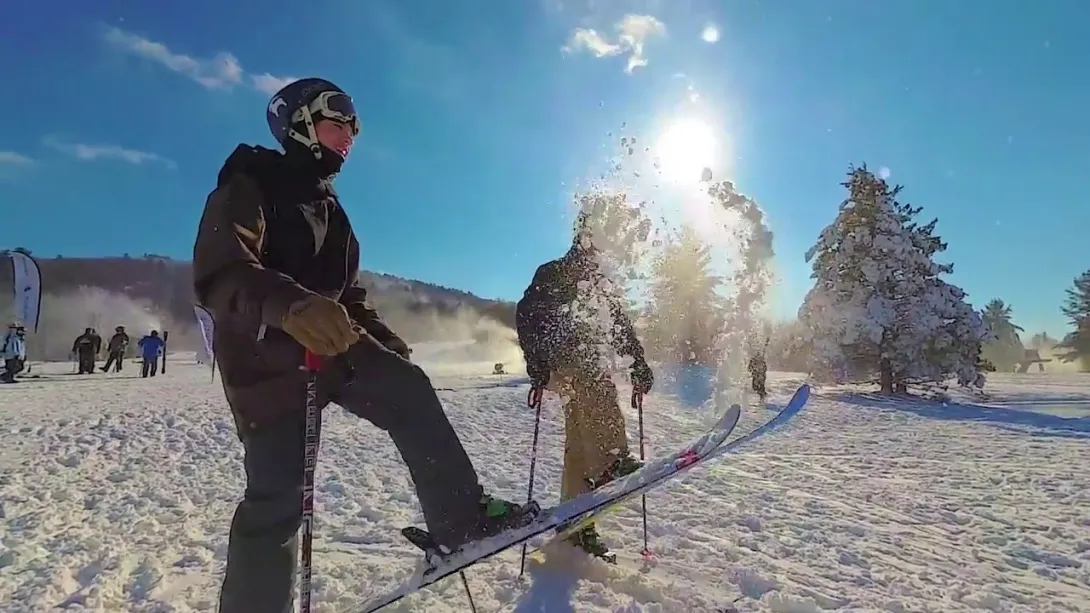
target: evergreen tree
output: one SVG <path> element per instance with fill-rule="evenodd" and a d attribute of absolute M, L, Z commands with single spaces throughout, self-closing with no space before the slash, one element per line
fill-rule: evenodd
<path fill-rule="evenodd" d="M 1081 361 L 1084 370 L 1090 370 L 1090 270 L 1087 270 L 1074 280 L 1073 287 L 1067 290 L 1067 298 L 1061 310 L 1069 319 L 1075 330 L 1067 335 L 1057 348 L 1066 351 L 1059 358 L 1065 362 Z"/>
<path fill-rule="evenodd" d="M 999 299 L 992 299 L 981 313 L 982 319 L 989 335 L 983 346 L 982 357 L 1000 371 L 1009 372 L 1025 359 L 1025 348 L 1018 333 L 1024 330 L 1012 322 L 1012 308 Z"/>
<path fill-rule="evenodd" d="M 849 193 L 833 223 L 825 228 L 805 258 L 812 263 L 815 285 L 807 295 L 798 315 L 809 331 L 813 349 L 811 371 L 847 373 L 858 379 L 878 375 L 883 392 L 904 391 L 908 382 L 939 381 L 954 375 L 962 385 L 984 385 L 980 359 L 981 343 L 987 334 L 979 315 L 967 304 L 963 290 L 946 282 L 941 275 L 952 272 L 952 265 L 935 262 L 932 258 L 947 247 L 934 233 L 937 220 L 921 226 L 913 221 L 921 209 L 897 202 L 900 186 L 892 188 L 864 167 L 850 169 L 845 186 Z"/>
<path fill-rule="evenodd" d="M 649 350 L 658 359 L 676 363 L 712 365 L 716 360 L 716 339 L 723 322 L 725 304 L 718 292 L 724 281 L 712 271 L 712 257 L 710 247 L 702 241 L 693 228 L 685 225 L 677 235 L 666 240 L 660 252 L 652 263 L 652 278 L 649 284 L 649 297 L 646 314 L 647 328 L 646 333 Z"/>

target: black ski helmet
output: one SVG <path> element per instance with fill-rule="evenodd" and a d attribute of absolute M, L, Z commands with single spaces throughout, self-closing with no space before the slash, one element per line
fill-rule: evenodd
<path fill-rule="evenodd" d="M 272 133 L 277 142 L 287 149 L 289 140 L 294 140 L 306 147 L 317 159 L 322 160 L 323 148 L 318 142 L 314 124 L 315 120 L 308 107 L 324 92 L 337 92 L 350 99 L 342 89 L 328 80 L 317 78 L 304 78 L 288 84 L 273 95 L 267 107 L 267 122 Z"/>

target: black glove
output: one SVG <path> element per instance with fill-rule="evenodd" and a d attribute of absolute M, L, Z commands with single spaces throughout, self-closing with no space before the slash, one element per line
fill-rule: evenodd
<path fill-rule="evenodd" d="M 550 368 L 546 362 L 538 360 L 527 360 L 527 373 L 531 382 L 531 387 L 536 389 L 543 388 L 548 384 L 550 377 Z"/>
<path fill-rule="evenodd" d="M 644 359 L 637 359 L 633 364 L 631 368 L 631 380 L 633 388 L 633 392 L 642 395 L 649 393 L 652 388 L 654 381 L 654 376 L 649 366 Z"/>

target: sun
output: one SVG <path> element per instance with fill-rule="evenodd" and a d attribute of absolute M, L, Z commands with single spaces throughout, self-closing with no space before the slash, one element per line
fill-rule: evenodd
<path fill-rule="evenodd" d="M 676 120 L 666 127 L 654 148 L 654 153 L 663 177 L 674 182 L 694 184 L 704 179 L 704 168 L 712 168 L 715 164 L 717 154 L 718 144 L 712 129 L 708 124 L 698 119 L 689 117 Z"/>

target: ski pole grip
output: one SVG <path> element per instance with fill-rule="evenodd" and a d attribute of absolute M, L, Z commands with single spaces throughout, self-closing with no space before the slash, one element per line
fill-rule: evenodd
<path fill-rule="evenodd" d="M 304 360 L 304 370 L 311 372 L 316 372 L 321 369 L 323 362 L 322 357 L 315 353 L 309 350 L 306 350 Z"/>

